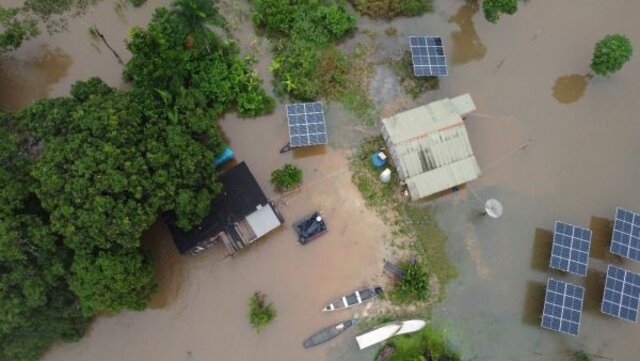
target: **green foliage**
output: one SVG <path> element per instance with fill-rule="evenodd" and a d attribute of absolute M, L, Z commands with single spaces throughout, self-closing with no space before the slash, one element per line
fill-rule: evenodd
<path fill-rule="evenodd" d="M 492 23 L 497 23 L 497 22 L 502 14 L 506 14 L 511 15 L 515 14 L 518 8 L 517 0 L 484 0 L 482 4 L 483 9 L 486 20 Z"/>
<path fill-rule="evenodd" d="M 270 183 L 281 190 L 288 190 L 294 188 L 302 182 L 303 174 L 302 170 L 296 166 L 291 164 L 285 164 L 282 168 L 274 170 L 271 174 Z"/>
<path fill-rule="evenodd" d="M 362 14 L 375 18 L 380 18 L 389 19 L 400 16 L 417 16 L 427 12 L 433 11 L 433 8 L 431 0 L 350 0 L 356 10 Z"/>
<path fill-rule="evenodd" d="M 130 3 L 135 7 L 139 7 L 143 5 L 148 0 L 129 0 Z"/>
<path fill-rule="evenodd" d="M 329 96 L 337 93 L 341 90 L 332 90 L 333 86 L 344 87 L 339 81 L 342 76 L 340 73 L 345 67 L 325 68 L 328 72 L 319 71 L 320 67 L 334 62 L 339 66 L 342 55 L 332 48 L 334 43 L 344 37 L 347 33 L 355 28 L 356 18 L 348 12 L 343 2 L 306 0 L 294 2 L 287 0 L 252 0 L 253 11 L 252 19 L 256 26 L 267 34 L 273 42 L 275 55 L 272 68 L 275 78 L 274 83 L 277 94 L 288 94 L 298 100 L 311 100 L 323 95 Z"/>
<path fill-rule="evenodd" d="M 588 354 L 583 351 L 578 351 L 580 352 L 575 352 L 573 355 L 573 360 L 578 361 L 591 361 L 592 359 Z"/>
<path fill-rule="evenodd" d="M 398 282 L 393 290 L 390 294 L 390 298 L 395 302 L 402 303 L 410 303 L 416 301 L 423 301 L 427 299 L 429 295 L 429 286 L 428 288 L 429 277 L 421 263 L 415 261 L 415 263 L 404 265 L 405 276 Z"/>
<path fill-rule="evenodd" d="M 165 8 L 158 8 L 155 13 L 153 20 L 146 29 L 133 28 L 127 47 L 134 55 L 126 65 L 124 72 L 125 78 L 131 80 L 136 88 L 157 89 L 163 92 L 165 101 L 171 103 L 185 92 L 192 93 L 204 103 L 204 108 L 214 120 L 231 107 L 236 107 L 239 115 L 245 117 L 259 115 L 273 111 L 275 101 L 262 90 L 262 82 L 256 73 L 250 70 L 249 64 L 240 59 L 235 44 L 223 41 L 207 28 L 200 33 L 199 37 L 206 40 L 191 42 L 184 40 L 189 37 L 172 12 Z"/>
<path fill-rule="evenodd" d="M 256 331 L 258 333 L 276 317 L 277 313 L 272 303 L 266 303 L 266 295 L 260 292 L 255 292 L 253 296 L 249 300 L 249 311 L 247 316 L 251 325 Z"/>
<path fill-rule="evenodd" d="M 113 252 L 101 251 L 96 255 L 83 252 L 76 254 L 72 268 L 74 275 L 70 282 L 70 287 L 78 296 L 81 301 L 81 309 L 84 315 L 92 315 L 99 312 L 118 312 L 124 309 L 141 310 L 145 308 L 150 297 L 155 290 L 155 285 L 153 281 L 154 265 L 150 254 L 135 249 L 129 250 L 121 248 Z"/>
<path fill-rule="evenodd" d="M 425 328 L 418 332 L 391 338 L 386 344 L 390 346 L 396 351 L 388 359 L 388 361 L 419 361 L 423 360 L 442 361 L 461 361 L 460 356 L 448 346 L 443 334 L 426 326 Z"/>
<path fill-rule="evenodd" d="M 206 26 L 211 25 L 225 26 L 225 22 L 218 12 L 214 1 L 210 0 L 174 0 L 172 4 L 170 13 L 175 20 L 174 35 L 180 38 L 184 41 L 187 48 L 195 46 L 205 46 L 209 49 L 209 39 L 214 37 L 213 32 Z"/>
<path fill-rule="evenodd" d="M 37 360 L 44 350 L 56 339 L 75 340 L 81 336 L 87 320 L 80 312 L 77 301 L 67 284 L 67 271 L 72 258 L 72 253 L 64 247 L 60 239 L 47 224 L 48 220 L 32 191 L 33 181 L 29 175 L 30 161 L 20 139 L 14 131 L 11 117 L 6 114 L 0 114 L 0 182 L 3 186 L 0 192 L 0 360 Z"/>
<path fill-rule="evenodd" d="M 630 60 L 633 54 L 633 48 L 631 42 L 625 35 L 619 34 L 615 34 L 606 36 L 596 44 L 591 62 L 591 68 L 594 73 L 600 75 L 608 75 L 616 72 L 620 70 L 626 62 Z"/>
<path fill-rule="evenodd" d="M 78 16 L 83 15 L 87 8 L 97 3 L 102 0 L 25 0 L 23 6 L 25 11 L 39 18 L 46 26 L 49 32 L 57 32 L 66 29 L 69 16 Z"/>
<path fill-rule="evenodd" d="M 30 39 L 38 34 L 37 22 L 34 20 L 27 17 L 24 17 L 20 8 L 6 8 L 0 5 L 0 54 L 12 50 L 17 49 L 21 45 L 23 41 Z"/>

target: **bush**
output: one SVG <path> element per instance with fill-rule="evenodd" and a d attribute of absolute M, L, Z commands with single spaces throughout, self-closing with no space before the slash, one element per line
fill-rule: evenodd
<path fill-rule="evenodd" d="M 256 331 L 258 333 L 266 326 L 276 317 L 277 313 L 272 303 L 266 303 L 266 295 L 258 291 L 249 299 L 249 312 L 247 316 L 251 325 Z"/>
<path fill-rule="evenodd" d="M 390 19 L 399 16 L 417 16 L 433 10 L 433 8 L 431 0 L 351 0 L 354 7 L 358 12 L 373 18 L 379 18 Z"/>
<path fill-rule="evenodd" d="M 631 59 L 633 52 L 631 41 L 624 35 L 616 34 L 614 35 L 608 35 L 597 43 L 595 47 L 593 57 L 591 63 L 591 68 L 593 72 L 599 75 L 607 75 L 619 71 L 623 66 L 627 62 Z"/>
<path fill-rule="evenodd" d="M 147 0 L 129 0 L 130 3 L 135 7 L 139 7 L 143 5 Z"/>
<path fill-rule="evenodd" d="M 493 23 L 497 23 L 501 15 L 504 14 L 513 15 L 517 10 L 518 5 L 516 0 L 484 0 L 482 5 L 485 17 L 489 22 Z"/>
<path fill-rule="evenodd" d="M 327 89 L 326 84 L 333 84 L 335 79 L 340 78 L 341 74 L 334 74 L 340 68 L 332 68 L 325 72 L 319 70 L 327 56 L 337 59 L 344 56 L 332 47 L 334 43 L 356 27 L 356 17 L 347 11 L 343 3 L 332 1 L 322 1 L 306 0 L 293 2 L 286 0 L 252 0 L 253 11 L 252 19 L 256 26 L 273 41 L 275 57 L 271 67 L 274 77 L 274 85 L 277 95 L 289 94 L 293 99 L 307 101 L 339 92 L 333 89 Z"/>
<path fill-rule="evenodd" d="M 387 343 L 388 347 L 392 347 L 394 351 L 391 356 L 386 360 L 390 361 L 417 361 L 421 360 L 444 361 L 460 361 L 461 359 L 457 353 L 449 347 L 442 333 L 427 327 L 418 332 L 391 338 Z"/>
<path fill-rule="evenodd" d="M 285 164 L 282 168 L 274 170 L 271 175 L 270 180 L 271 184 L 275 186 L 281 190 L 288 190 L 298 185 L 302 182 L 303 174 L 301 169 L 294 165 L 289 164 Z"/>
<path fill-rule="evenodd" d="M 428 285 L 429 277 L 421 263 L 415 262 L 404 267 L 405 275 L 396 285 L 395 289 L 391 293 L 391 299 L 400 303 L 407 303 L 415 301 L 423 301 L 427 299 L 429 295 L 429 290 Z"/>

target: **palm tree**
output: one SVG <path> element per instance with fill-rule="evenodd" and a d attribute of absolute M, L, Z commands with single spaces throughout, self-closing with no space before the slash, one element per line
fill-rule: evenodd
<path fill-rule="evenodd" d="M 209 40 L 212 33 L 207 25 L 216 25 L 224 27 L 225 23 L 224 19 L 221 17 L 213 0 L 175 0 L 172 4 L 173 13 L 177 22 L 179 34 L 184 40 L 185 46 L 190 49 L 202 43 L 206 46 L 208 52 L 210 51 Z"/>

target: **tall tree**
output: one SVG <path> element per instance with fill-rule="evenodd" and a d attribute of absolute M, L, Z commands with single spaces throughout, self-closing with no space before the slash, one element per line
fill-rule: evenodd
<path fill-rule="evenodd" d="M 633 48 L 631 42 L 625 35 L 619 34 L 612 35 L 607 35 L 595 45 L 594 53 L 592 58 L 590 67 L 595 74 L 602 75 L 608 75 L 619 71 L 631 58 L 633 54 Z"/>
<path fill-rule="evenodd" d="M 191 48 L 195 46 L 204 45 L 210 52 L 210 40 L 212 33 L 208 26 L 211 25 L 225 26 L 225 21 L 218 12 L 214 1 L 210 0 L 175 0 L 172 4 L 172 14 L 176 19 L 178 33 L 183 39 L 187 48 Z"/>

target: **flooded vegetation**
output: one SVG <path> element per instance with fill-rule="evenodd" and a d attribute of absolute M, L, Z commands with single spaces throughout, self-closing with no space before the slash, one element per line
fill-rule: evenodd
<path fill-rule="evenodd" d="M 600 313 L 607 264 L 616 264 L 637 272 L 640 268 L 609 253 L 613 214 L 617 206 L 640 210 L 638 154 L 640 75 L 640 62 L 634 57 L 616 75 L 586 77 L 595 43 L 609 33 L 625 33 L 637 46 L 640 30 L 634 15 L 640 13 L 640 3 L 619 0 L 519 1 L 519 11 L 492 24 L 485 20 L 479 1 L 434 1 L 434 11 L 415 17 L 400 17 L 387 21 L 359 18 L 354 33 L 334 45 L 348 56 L 364 43 L 363 72 L 348 75 L 362 79 L 349 95 L 353 102 L 344 106 L 344 96 L 325 103 L 330 145 L 279 154 L 288 139 L 283 98 L 276 101 L 274 113 L 244 120 L 229 112 L 218 120 L 226 142 L 236 153 L 236 160 L 246 162 L 269 199 L 275 201 L 286 220 L 284 225 L 234 257 L 226 257 L 221 243 L 196 257 L 179 257 L 167 226 L 158 221 L 145 233 L 143 247 L 154 253 L 157 264 L 154 280 L 160 285 L 147 310 L 96 317 L 80 342 L 55 344 L 42 360 L 212 360 L 373 360 L 378 350 L 358 351 L 353 339 L 360 329 L 353 327 L 327 345 L 305 350 L 301 342 L 322 328 L 352 318 L 407 312 L 384 299 L 338 314 L 322 314 L 321 309 L 334 297 L 364 285 L 392 283 L 383 270 L 385 259 L 408 259 L 417 252 L 431 274 L 426 307 L 411 310 L 418 313 L 430 308 L 433 324 L 465 360 L 563 360 L 578 351 L 608 359 L 635 360 L 638 326 Z M 390 215 L 386 197 L 399 197 L 397 188 L 377 188 L 377 173 L 361 173 L 353 163 L 367 164 L 370 148 L 354 160 L 353 152 L 363 139 L 379 134 L 379 128 L 352 114 L 358 105 L 380 117 L 446 97 L 471 92 L 478 107 L 465 121 L 483 176 L 456 192 L 422 203 L 399 203 Z M 123 68 L 107 47 L 88 33 L 95 25 L 126 62 L 132 57 L 125 44 L 132 26 L 147 24 L 155 7 L 169 4 L 170 0 L 148 0 L 140 9 L 125 5 L 117 12 L 113 1 L 103 0 L 69 23 L 65 32 L 40 35 L 0 58 L 0 108 L 16 111 L 43 97 L 67 96 L 73 82 L 95 76 L 122 90 L 131 86 L 121 78 Z M 402 76 L 393 68 L 405 55 L 408 34 L 441 35 L 449 58 L 450 74 L 435 86 L 420 88 L 412 95 Z M 579 337 L 565 336 L 539 328 L 547 278 L 553 276 L 586 287 L 582 324 Z M 591 228 L 593 236 L 589 271 L 586 278 L 570 277 L 548 268 L 555 219 Z M 221 1 L 219 6 L 239 44 L 241 55 L 255 55 L 254 69 L 272 95 L 274 52 L 268 39 L 254 28 L 247 1 Z M 247 300 L 258 290 L 266 293 L 278 316 L 258 335 L 247 321 Z M 320 210 L 330 231 L 320 239 L 302 247 L 290 225 L 305 214 Z M 299 166 L 305 175 L 301 187 L 281 193 L 270 185 L 270 172 L 289 163 Z M 494 197 L 504 204 L 505 214 L 496 220 L 482 215 L 484 200 Z M 276 87 L 287 94 L 287 75 L 275 72 Z M 400 240 L 417 235 L 417 243 L 401 244 Z"/>

